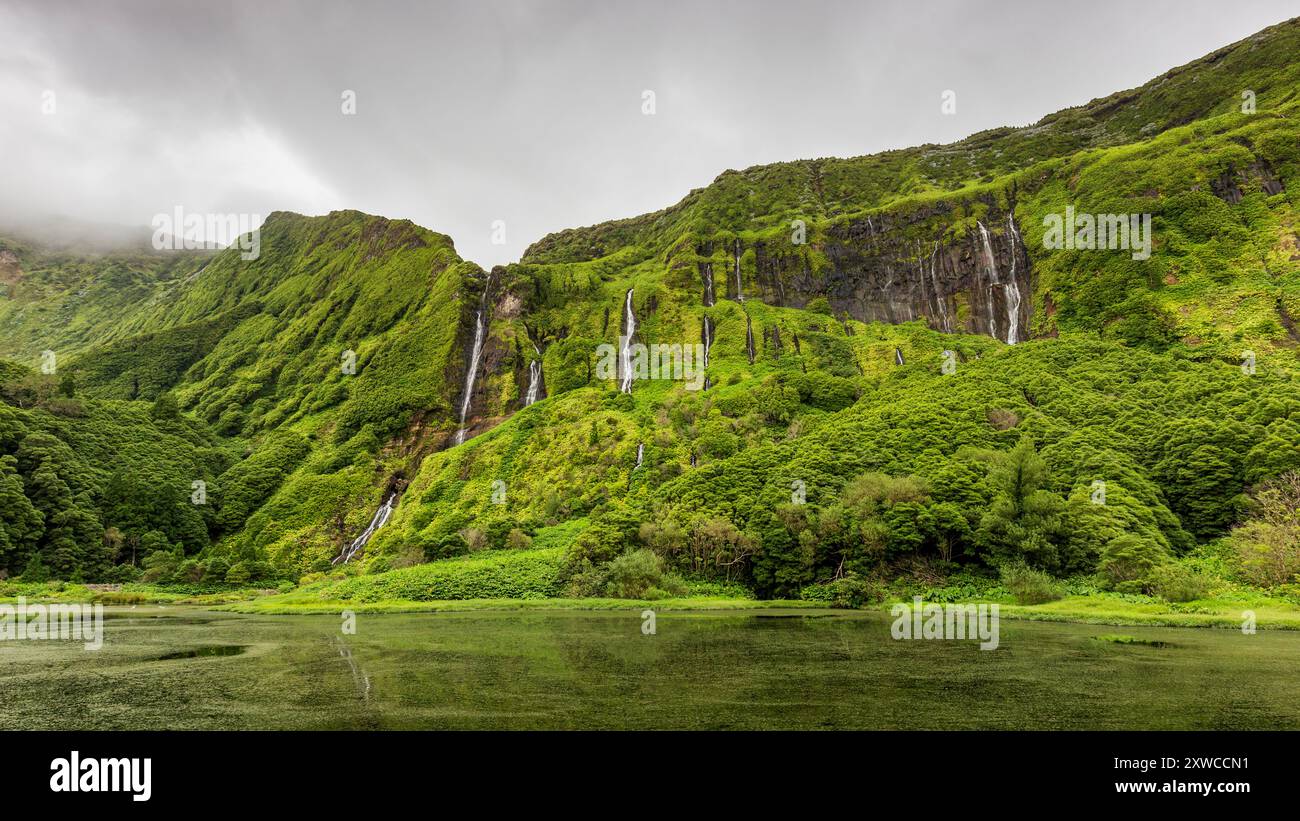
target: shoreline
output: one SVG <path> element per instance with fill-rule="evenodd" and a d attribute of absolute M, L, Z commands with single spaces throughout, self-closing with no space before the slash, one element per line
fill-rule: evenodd
<path fill-rule="evenodd" d="M 321 598 L 317 590 L 280 592 L 244 590 L 225 593 L 190 595 L 166 591 L 131 591 L 128 598 L 112 593 L 82 597 L 70 591 L 49 595 L 27 590 L 25 598 L 30 604 L 52 604 L 85 601 L 102 603 L 119 613 L 129 606 L 151 611 L 175 608 L 248 615 L 336 615 L 344 611 L 369 614 L 393 614 L 470 612 L 625 611 L 744 613 L 779 610 L 800 611 L 816 610 L 823 613 L 888 612 L 895 603 L 910 604 L 913 599 L 895 598 L 857 608 L 835 607 L 823 600 L 782 599 L 764 600 L 722 595 L 685 596 L 651 600 L 555 597 L 551 598 L 379 599 L 372 601 Z M 1148 626 L 1241 629 L 1253 618 L 1256 630 L 1300 630 L 1300 604 L 1267 595 L 1230 595 L 1177 604 L 1147 597 L 1137 599 L 1102 593 L 1085 593 L 1035 605 L 1020 605 L 1004 597 L 974 596 L 969 598 L 924 600 L 926 604 L 998 605 L 1000 617 L 1013 620 L 1121 626 Z M 4 596 L 0 603 L 16 602 L 15 596 Z"/>
<path fill-rule="evenodd" d="M 574 611 L 664 611 L 735 612 L 775 610 L 818 610 L 830 613 L 887 612 L 894 604 L 907 603 L 901 599 L 859 608 L 833 608 L 823 602 L 799 600 L 762 600 L 719 598 L 681 598 L 657 600 L 592 599 L 477 599 L 418 601 L 413 600 L 308 602 L 274 601 L 278 597 L 210 606 L 205 609 L 254 615 L 332 615 L 348 610 L 359 613 Z M 1101 596 L 1073 596 L 1043 605 L 1022 605 L 985 598 L 975 598 L 950 603 L 999 605 L 1000 617 L 1016 620 L 1121 626 L 1153 626 L 1213 629 L 1242 629 L 1246 611 L 1254 612 L 1256 630 L 1300 630 L 1300 607 L 1273 604 L 1237 607 L 1223 601 L 1186 605 L 1118 602 Z"/>

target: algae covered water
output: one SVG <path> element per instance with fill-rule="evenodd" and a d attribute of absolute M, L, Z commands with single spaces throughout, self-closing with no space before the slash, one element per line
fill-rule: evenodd
<path fill-rule="evenodd" d="M 1300 632 L 1150 628 L 1002 621 L 999 649 L 984 652 L 972 641 L 896 641 L 885 613 L 782 611 L 658 613 L 654 635 L 643 634 L 640 612 L 520 611 L 357 616 L 356 634 L 345 635 L 336 616 L 251 616 L 170 607 L 110 611 L 102 649 L 91 652 L 70 641 L 0 641 L 0 729 L 874 729 L 1267 729 L 1300 727 Z"/>

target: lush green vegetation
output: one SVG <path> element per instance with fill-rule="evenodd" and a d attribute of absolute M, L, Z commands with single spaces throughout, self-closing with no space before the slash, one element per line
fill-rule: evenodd
<path fill-rule="evenodd" d="M 493 551 L 489 554 L 462 557 L 454 560 L 421 565 L 380 574 L 356 577 L 336 585 L 324 585 L 321 598 L 370 602 L 388 599 L 417 600 L 466 599 L 544 598 L 561 592 L 557 583 L 558 571 L 563 559 L 563 549 L 520 551 Z M 311 595 L 314 589 L 309 585 L 301 590 L 301 596 Z"/>
<path fill-rule="evenodd" d="M 273 213 L 262 228 L 260 258 L 244 262 L 236 252 L 78 254 L 13 239 L 0 244 L 0 578 L 182 585 L 219 591 L 301 584 L 275 607 L 539 598 L 673 602 L 758 598 L 861 607 L 915 594 L 946 600 L 993 599 L 1032 617 L 1099 612 L 1158 616 L 1177 604 L 1226 619 L 1243 599 L 1281 613 L 1298 599 L 1300 516 L 1300 266 L 1294 186 L 1300 171 L 1300 24 L 1292 20 L 1129 91 L 1045 118 L 1032 127 L 983 132 L 958 143 L 849 159 L 802 161 L 727 172 L 665 211 L 544 237 L 516 264 L 487 273 L 458 257 L 449 238 L 411 224 L 346 211 L 315 218 Z M 964 238 L 987 222 L 1001 239 L 1012 216 L 1032 267 L 1032 341 L 1010 347 L 987 336 L 939 332 L 934 316 L 891 324 L 858 321 L 826 299 L 835 256 L 866 218 L 901 249 Z M 599 373 L 602 345 L 616 345 L 630 288 L 640 344 L 693 345 L 709 333 L 708 391 L 667 379 L 637 381 L 629 395 Z M 1149 260 L 1118 250 L 1076 254 L 1044 248 L 1044 219 L 1069 207 L 1088 213 L 1151 213 L 1154 239 Z M 469 441 L 453 446 L 478 305 L 491 316 L 467 420 Z M 394 492 L 401 501 L 357 562 L 331 563 Z M 523 407 L 531 362 L 544 373 L 545 398 Z M 797 274 L 762 266 L 757 246 L 799 262 Z M 729 299 L 737 266 L 749 297 Z M 792 241 L 791 221 L 806 223 L 807 244 Z M 716 304 L 704 305 L 702 276 L 711 276 Z M 1257 111 L 1241 111 L 1242 89 L 1254 91 Z M 957 299 L 955 319 L 965 321 L 976 307 Z"/>

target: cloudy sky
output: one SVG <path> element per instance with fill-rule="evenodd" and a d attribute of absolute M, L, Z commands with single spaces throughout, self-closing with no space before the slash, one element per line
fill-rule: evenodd
<path fill-rule="evenodd" d="M 4 161 L 0 219 L 43 213 L 146 226 L 155 214 L 172 212 L 264 214 L 283 209 L 315 214 L 346 207 L 411 220 L 451 235 L 462 255 L 483 265 L 510 262 L 544 233 L 664 208 L 726 169 L 801 158 L 857 155 L 927 142 L 947 142 L 992 126 L 1028 124 L 1055 110 L 1129 87 L 1295 14 L 1295 1 L 1101 0 L 1091 3 L 828 0 L 678 0 L 378 2 L 272 0 L 87 2 L 0 0 L 0 154 Z M 940 114 L 940 96 L 946 88 L 957 92 L 957 115 Z M 493 221 L 505 221 L 505 245 L 492 243 Z M 343 114 L 343 94 L 355 92 L 355 115 Z M 642 114 L 646 90 L 654 91 L 654 115 Z"/>

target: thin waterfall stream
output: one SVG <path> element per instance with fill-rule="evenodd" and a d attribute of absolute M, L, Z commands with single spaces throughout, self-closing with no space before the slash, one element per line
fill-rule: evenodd
<path fill-rule="evenodd" d="M 366 529 L 357 537 L 332 561 L 333 566 L 341 563 L 345 564 L 362 552 L 374 534 L 386 524 L 394 509 L 397 493 L 392 491 L 387 499 L 375 513 Z"/>
<path fill-rule="evenodd" d="M 636 320 L 633 308 L 633 302 L 634 288 L 629 288 L 626 294 L 624 316 L 624 333 L 620 340 L 619 364 L 620 368 L 620 392 L 630 394 L 634 375 L 632 365 L 631 347 L 632 339 L 636 329 Z"/>
<path fill-rule="evenodd" d="M 468 366 L 459 417 L 459 427 L 454 440 L 455 445 L 462 444 L 465 440 L 466 430 L 465 425 L 479 368 L 481 355 L 489 319 L 487 315 L 487 300 L 491 284 L 491 273 L 489 273 L 481 298 L 475 321 L 475 335 Z"/>

